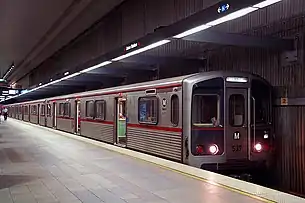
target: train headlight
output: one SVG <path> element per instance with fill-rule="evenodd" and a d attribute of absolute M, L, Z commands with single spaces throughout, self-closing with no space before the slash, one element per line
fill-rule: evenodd
<path fill-rule="evenodd" d="M 210 146 L 209 149 L 210 153 L 214 155 L 216 155 L 219 151 L 219 149 L 217 145 L 215 144 L 214 144 Z"/>
<path fill-rule="evenodd" d="M 257 143 L 257 145 L 256 143 L 254 147 L 257 152 L 261 152 L 262 150 L 262 145 L 259 143 Z"/>

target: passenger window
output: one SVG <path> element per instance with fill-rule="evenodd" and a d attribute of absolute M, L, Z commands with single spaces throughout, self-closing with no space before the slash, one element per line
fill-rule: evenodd
<path fill-rule="evenodd" d="M 172 95 L 171 100 L 171 123 L 176 126 L 179 124 L 179 99 L 177 95 Z"/>
<path fill-rule="evenodd" d="M 86 101 L 86 117 L 90 117 L 94 118 L 94 101 Z"/>
<path fill-rule="evenodd" d="M 218 121 L 218 115 L 219 107 L 218 109 L 219 103 L 219 96 L 217 95 L 194 95 L 193 100 L 193 106 L 192 117 L 193 125 L 197 126 L 212 125 L 217 125 Z"/>
<path fill-rule="evenodd" d="M 70 103 L 66 102 L 68 103 L 64 103 L 64 108 L 63 115 L 67 117 L 70 117 L 70 110 L 71 108 Z"/>
<path fill-rule="evenodd" d="M 98 100 L 100 101 L 96 101 L 95 104 L 95 108 L 96 118 L 103 120 L 105 120 L 106 110 L 106 102 L 103 100 Z"/>
<path fill-rule="evenodd" d="M 238 127 L 243 125 L 244 124 L 245 110 L 245 99 L 243 95 L 237 94 L 233 94 L 235 95 L 231 95 L 229 101 L 229 121 L 231 126 Z"/>
<path fill-rule="evenodd" d="M 41 108 L 41 116 L 44 116 L 45 114 L 45 105 L 42 105 Z"/>
<path fill-rule="evenodd" d="M 139 123 L 153 124 L 157 124 L 158 120 L 158 98 L 156 97 L 143 97 L 138 99 L 138 119 Z"/>
<path fill-rule="evenodd" d="M 33 115 L 37 115 L 37 107 L 38 106 L 34 105 L 32 106 L 31 107 L 31 114 Z"/>
<path fill-rule="evenodd" d="M 47 104 L 47 116 L 51 116 L 51 104 Z"/>
<path fill-rule="evenodd" d="M 64 105 L 65 104 L 61 103 L 59 105 L 59 115 L 62 116 L 64 115 Z"/>

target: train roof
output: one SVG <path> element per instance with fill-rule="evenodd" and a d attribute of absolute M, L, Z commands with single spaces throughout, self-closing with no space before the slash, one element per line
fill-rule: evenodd
<path fill-rule="evenodd" d="M 264 79 L 257 75 L 245 72 L 235 71 L 210 71 L 208 72 L 203 72 L 175 77 L 162 79 L 138 83 L 131 84 L 108 88 L 95 90 L 76 93 L 59 96 L 52 97 L 41 99 L 16 103 L 10 105 L 16 105 L 26 103 L 30 103 L 28 104 L 42 102 L 46 100 L 61 100 L 71 98 L 88 96 L 92 95 L 93 96 L 100 94 L 107 93 L 122 91 L 137 89 L 141 89 L 146 88 L 146 89 L 153 88 L 159 88 L 163 86 L 170 86 L 177 85 L 181 84 L 184 79 L 201 76 L 213 77 L 217 77 L 224 76 L 228 74 L 232 74 L 245 75 L 249 76 L 250 75 L 255 78 L 258 78 L 268 83 L 268 82 L 264 80 Z"/>

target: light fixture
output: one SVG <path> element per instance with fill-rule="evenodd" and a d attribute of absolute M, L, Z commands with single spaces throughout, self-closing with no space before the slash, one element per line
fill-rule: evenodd
<path fill-rule="evenodd" d="M 189 35 L 202 31 L 211 27 L 211 26 L 204 24 L 200 26 L 199 26 L 184 32 L 173 37 L 176 38 L 182 38 Z"/>
<path fill-rule="evenodd" d="M 52 82 L 53 80 L 51 77 L 50 81 Z"/>
<path fill-rule="evenodd" d="M 265 0 L 258 4 L 241 9 L 229 14 L 217 19 L 212 21 L 196 27 L 186 31 L 174 36 L 173 38 L 182 38 L 196 33 L 207 29 L 209 28 L 220 24 L 246 15 L 257 10 L 279 2 L 283 0 Z M 218 13 L 220 12 L 218 11 L 217 11 Z"/>
<path fill-rule="evenodd" d="M 43 83 L 39 83 L 39 86 L 43 85 L 41 84 Z"/>
<path fill-rule="evenodd" d="M 283 0 L 266 0 L 253 6 L 251 7 L 259 8 L 260 8 L 260 9 L 268 6 L 279 2 Z"/>
<path fill-rule="evenodd" d="M 64 74 L 65 76 L 69 75 L 69 72 L 65 72 Z"/>
<path fill-rule="evenodd" d="M 262 145 L 259 143 L 257 143 L 254 147 L 254 148 L 257 152 L 261 152 L 262 150 Z"/>
<path fill-rule="evenodd" d="M 215 144 L 214 144 L 210 146 L 209 149 L 210 153 L 214 155 L 216 155 L 219 151 L 219 149 L 217 145 Z"/>
<path fill-rule="evenodd" d="M 118 61 L 129 57 L 146 51 L 157 47 L 161 46 L 170 42 L 170 40 L 163 40 L 159 41 L 150 45 L 144 47 L 134 51 L 128 53 L 113 59 L 111 60 L 114 61 Z"/>
<path fill-rule="evenodd" d="M 215 26 L 228 21 L 233 20 L 235 19 L 246 15 L 257 10 L 258 10 L 258 8 L 249 7 L 242 9 L 235 12 L 229 14 L 225 16 L 210 22 L 205 25 L 211 26 Z"/>
<path fill-rule="evenodd" d="M 106 61 L 101 63 L 88 68 L 81 71 L 79 72 L 84 73 L 85 73 L 96 69 L 110 64 L 113 62 L 110 61 Z"/>

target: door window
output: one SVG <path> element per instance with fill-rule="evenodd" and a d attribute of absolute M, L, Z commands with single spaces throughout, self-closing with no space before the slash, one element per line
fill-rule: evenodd
<path fill-rule="evenodd" d="M 239 127 L 243 125 L 244 124 L 245 116 L 245 99 L 243 95 L 239 94 L 234 94 L 230 96 L 229 103 L 229 121 L 231 126 L 235 127 Z"/>

